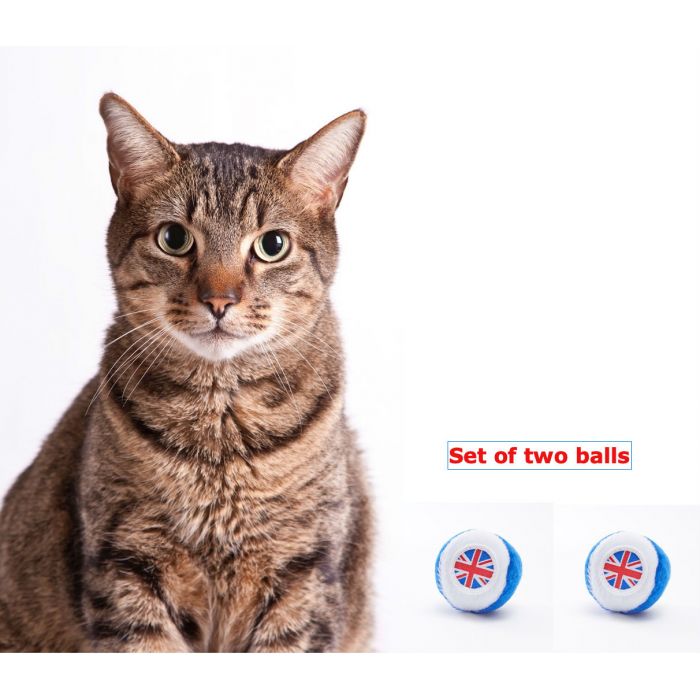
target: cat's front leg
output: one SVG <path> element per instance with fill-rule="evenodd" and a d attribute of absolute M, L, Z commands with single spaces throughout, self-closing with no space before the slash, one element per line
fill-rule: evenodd
<path fill-rule="evenodd" d="M 319 598 L 315 603 L 310 599 L 300 603 L 287 598 L 283 598 L 268 607 L 265 603 L 265 612 L 256 622 L 251 641 L 247 651 L 255 653 L 289 653 L 296 652 L 317 653 L 338 651 L 336 640 L 339 636 L 336 630 L 328 602 Z"/>
<path fill-rule="evenodd" d="M 117 544 L 105 543 L 95 555 L 88 557 L 84 576 L 83 609 L 87 633 L 92 647 L 95 651 L 122 652 L 189 652 L 200 637 L 200 627 L 194 615 L 177 604 L 177 592 L 168 588 L 164 573 L 171 564 L 151 551 L 135 548 L 127 542 Z"/>
<path fill-rule="evenodd" d="M 315 553 L 309 556 L 299 556 L 286 563 L 274 578 L 275 582 L 265 593 L 258 607 L 256 618 L 253 624 L 247 651 L 252 652 L 327 652 L 337 651 L 341 633 L 340 626 L 343 620 L 341 601 L 342 592 L 336 577 L 329 574 L 329 562 Z"/>

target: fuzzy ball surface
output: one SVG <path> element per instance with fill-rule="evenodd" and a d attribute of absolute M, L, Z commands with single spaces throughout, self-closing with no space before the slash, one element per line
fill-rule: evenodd
<path fill-rule="evenodd" d="M 664 551 L 650 538 L 633 532 L 619 531 L 606 536 L 593 546 L 586 560 L 585 569 L 585 580 L 588 591 L 601 607 L 609 611 L 630 614 L 640 613 L 652 606 L 662 596 L 670 577 L 670 562 Z"/>
<path fill-rule="evenodd" d="M 456 609 L 464 612 L 485 613 L 495 610 L 505 604 L 514 593 L 520 581 L 522 573 L 522 563 L 518 554 L 511 544 L 497 534 L 488 531 L 472 529 L 461 532 L 449 539 L 441 548 L 435 564 L 435 578 L 438 589 L 445 599 Z"/>

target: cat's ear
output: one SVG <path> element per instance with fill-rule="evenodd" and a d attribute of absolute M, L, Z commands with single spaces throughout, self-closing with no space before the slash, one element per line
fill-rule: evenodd
<path fill-rule="evenodd" d="M 298 187 L 308 199 L 312 206 L 335 209 L 340 202 L 347 181 L 349 170 L 355 157 L 365 128 L 366 116 L 362 110 L 354 110 L 336 119 L 324 127 L 314 135 L 291 150 L 277 164 L 286 174 L 294 186 Z"/>
<path fill-rule="evenodd" d="M 128 200 L 143 191 L 154 178 L 167 173 L 180 158 L 172 144 L 146 121 L 129 103 L 114 93 L 106 93 L 100 101 L 100 113 L 105 123 L 108 135 L 107 144 L 110 176 L 114 190 L 120 199 Z"/>

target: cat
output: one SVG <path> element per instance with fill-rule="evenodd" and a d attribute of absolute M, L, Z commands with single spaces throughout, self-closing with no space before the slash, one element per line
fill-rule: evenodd
<path fill-rule="evenodd" d="M 343 358 L 337 323 L 328 296 L 339 256 L 334 217 L 366 124 L 363 111 L 347 112 L 289 151 L 216 143 L 180 145 L 168 141 L 122 98 L 110 92 L 101 98 L 100 111 L 106 126 L 110 177 L 117 199 L 107 236 L 107 251 L 118 308 L 107 334 L 99 373 L 84 388 L 8 493 L 0 517 L 0 649 L 7 651 L 192 651 L 309 652 L 370 650 L 372 627 L 370 576 L 373 524 L 364 464 L 344 412 Z"/>

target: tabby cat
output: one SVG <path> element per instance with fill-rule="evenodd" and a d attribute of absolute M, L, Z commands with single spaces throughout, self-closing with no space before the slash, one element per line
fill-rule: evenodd
<path fill-rule="evenodd" d="M 371 546 L 371 513 L 363 465 L 344 414 L 342 350 L 328 293 L 339 257 L 334 218 L 366 123 L 363 111 L 343 115 L 289 151 L 215 143 L 181 145 L 170 142 L 118 95 L 106 94 L 99 105 L 108 133 L 109 172 L 117 200 L 107 235 L 107 251 L 119 307 L 107 335 L 99 374 L 86 385 L 7 496 L 0 517 L 0 650 L 20 651 L 364 651 L 370 644 L 371 618 L 368 582 Z"/>

